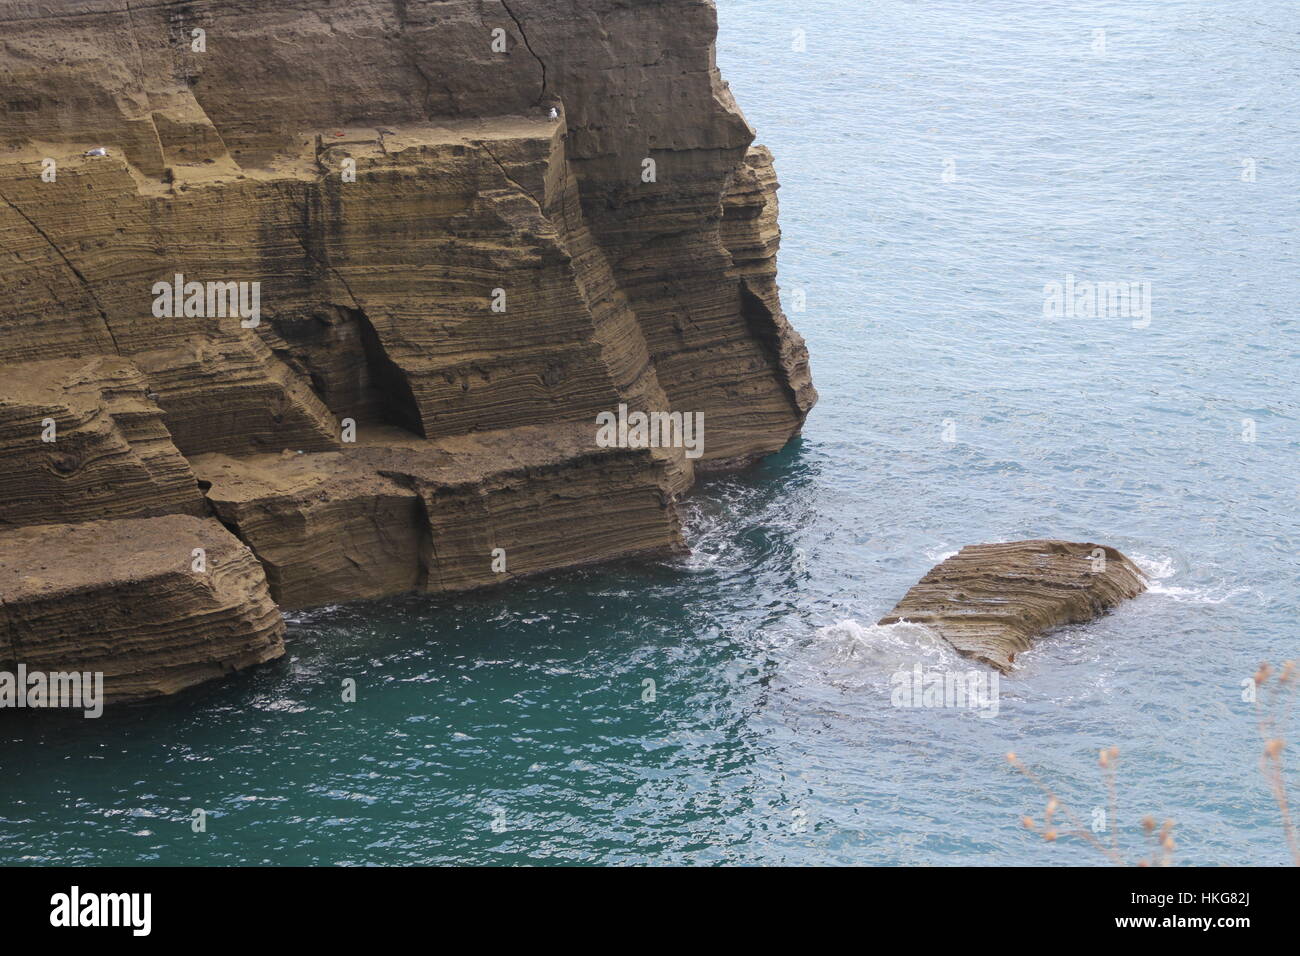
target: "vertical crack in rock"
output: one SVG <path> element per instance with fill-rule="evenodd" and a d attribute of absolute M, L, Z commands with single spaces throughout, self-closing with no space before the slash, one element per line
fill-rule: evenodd
<path fill-rule="evenodd" d="M 538 97 L 535 101 L 534 105 L 540 104 L 545 100 L 548 90 L 547 68 L 546 64 L 533 48 L 521 21 L 514 13 L 505 0 L 499 0 L 502 6 L 514 22 L 519 32 L 523 44 L 539 65 L 542 73 L 541 82 L 541 90 Z"/>
<path fill-rule="evenodd" d="M 302 235 L 294 232 L 293 236 L 309 259 L 323 271 L 333 275 L 345 289 L 351 302 L 351 307 L 358 311 L 362 311 L 362 307 L 345 277 L 334 267 L 320 255 L 312 250 Z"/>
<path fill-rule="evenodd" d="M 546 218 L 541 202 L 534 194 L 515 179 L 507 170 L 505 166 L 493 151 L 484 141 L 477 144 L 496 163 L 505 179 L 517 188 L 519 192 L 528 197 L 537 208 L 539 214 Z"/>
<path fill-rule="evenodd" d="M 405 471 L 381 468 L 376 469 L 377 475 L 410 492 L 413 496 L 418 516 L 418 542 L 415 550 L 417 561 L 416 590 L 423 592 L 436 591 L 435 580 L 438 562 L 436 539 L 433 533 L 433 522 L 429 507 L 416 476 Z"/>
<path fill-rule="evenodd" d="M 95 306 L 102 320 L 105 330 L 112 341 L 114 349 L 120 356 L 122 352 L 105 311 L 93 285 L 37 222 L 15 203 L 10 200 L 1 192 L 0 199 L 21 216 L 29 225 L 55 252 L 73 274 L 85 288 L 88 295 Z"/>
<path fill-rule="evenodd" d="M 739 283 L 742 316 L 750 333 L 763 349 L 772 367 L 781 370 L 780 379 L 786 390 L 793 408 L 799 409 L 799 397 L 784 366 L 782 335 L 772 311 L 762 299 L 752 291 L 747 280 L 742 278 Z"/>

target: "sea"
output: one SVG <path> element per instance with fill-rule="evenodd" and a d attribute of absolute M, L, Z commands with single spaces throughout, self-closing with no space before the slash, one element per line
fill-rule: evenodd
<path fill-rule="evenodd" d="M 704 480 L 683 504 L 691 555 L 551 575 L 464 597 L 420 596 L 292 614 L 285 659 L 210 688 L 92 720 L 5 720 L 0 745 L 0 862 L 58 864 L 1111 865 L 1166 854 L 1174 865 L 1287 864 L 1280 814 L 1261 769 L 1262 735 L 1300 739 L 1271 683 L 1254 685 L 1258 666 L 1300 654 L 1299 465 L 1300 7 L 1280 0 L 718 0 L 718 64 L 780 173 L 782 299 L 808 343 L 820 399 L 799 439 L 747 472 Z M 958 685 L 978 668 L 918 625 L 875 625 L 932 565 L 968 544 L 1043 537 L 1106 543 L 1130 555 L 1149 577 L 1149 591 L 1096 621 L 1054 631 L 1021 655 L 990 701 L 899 693 L 919 673 Z M 1146 820 L 1171 824 L 1173 850 L 1154 848 Z"/>

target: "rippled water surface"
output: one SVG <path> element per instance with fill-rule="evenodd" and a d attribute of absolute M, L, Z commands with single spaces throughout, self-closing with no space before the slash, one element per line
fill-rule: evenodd
<path fill-rule="evenodd" d="M 777 156 L 785 237 L 781 262 L 786 303 L 809 342 L 822 399 L 800 440 L 753 471 L 705 484 L 688 503 L 691 558 L 570 574 L 455 601 L 421 598 L 314 612 L 294 618 L 287 659 L 204 693 L 100 721 L 11 725 L 1 746 L 0 856 L 5 862 L 204 863 L 1093 863 L 1101 858 L 1078 843 L 1036 841 L 1017 822 L 1044 802 L 1002 759 L 1014 749 L 1088 818 L 1106 801 L 1095 752 L 1120 747 L 1120 843 L 1138 849 L 1145 812 L 1176 819 L 1179 863 L 1284 863 L 1277 813 L 1259 777 L 1256 728 L 1240 684 L 1262 660 L 1297 656 L 1297 202 L 1300 195 L 1300 14 L 1291 0 L 980 0 L 720 0 L 719 62 L 752 123 Z M 1152 574 L 1152 590 L 1104 619 L 1043 639 L 1001 683 L 997 713 L 892 707 L 890 675 L 901 668 L 969 669 L 919 627 L 872 625 L 934 562 L 967 543 L 1034 536 L 1103 540 L 1127 551 Z M 1043 319 L 1043 285 L 1065 277 L 1152 283 L 1152 319 Z M 357 703 L 340 702 L 342 678 L 357 679 Z M 192 809 L 208 811 L 207 833 L 191 832 Z"/>

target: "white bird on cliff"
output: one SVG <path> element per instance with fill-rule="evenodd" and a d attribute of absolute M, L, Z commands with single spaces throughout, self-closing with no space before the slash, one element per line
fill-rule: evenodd
<path fill-rule="evenodd" d="M 558 109 L 552 106 L 549 112 L 549 117 L 551 120 L 555 120 L 559 118 Z"/>
<path fill-rule="evenodd" d="M 89 150 L 84 153 L 84 157 L 104 157 L 108 155 L 106 148 L 102 147 L 96 147 Z"/>

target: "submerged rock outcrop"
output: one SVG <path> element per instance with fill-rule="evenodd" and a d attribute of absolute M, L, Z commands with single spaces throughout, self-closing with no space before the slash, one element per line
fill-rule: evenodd
<path fill-rule="evenodd" d="M 1113 547 L 1055 540 L 1028 540 L 1005 543 L 971 545 L 933 567 L 878 624 L 885 625 L 903 622 L 921 624 L 938 633 L 961 653 L 1004 672 L 1010 671 L 1016 655 L 1029 647 L 1034 638 L 1057 626 L 1088 622 L 1147 589 L 1144 576 L 1133 562 Z"/>
<path fill-rule="evenodd" d="M 110 702 L 160 695 L 282 653 L 276 609 L 421 591 L 458 591 L 544 570 L 683 548 L 676 501 L 700 469 L 735 467 L 782 448 L 816 402 L 805 346 L 782 312 L 776 285 L 777 176 L 714 66 L 715 11 L 711 0 L 353 0 L 305 0 L 269 7 L 258 0 L 174 0 L 143 6 L 117 0 L 0 0 L 0 653 L 0 664 L 104 671 Z M 703 447 L 605 447 L 595 417 L 620 407 L 703 417 Z"/>

